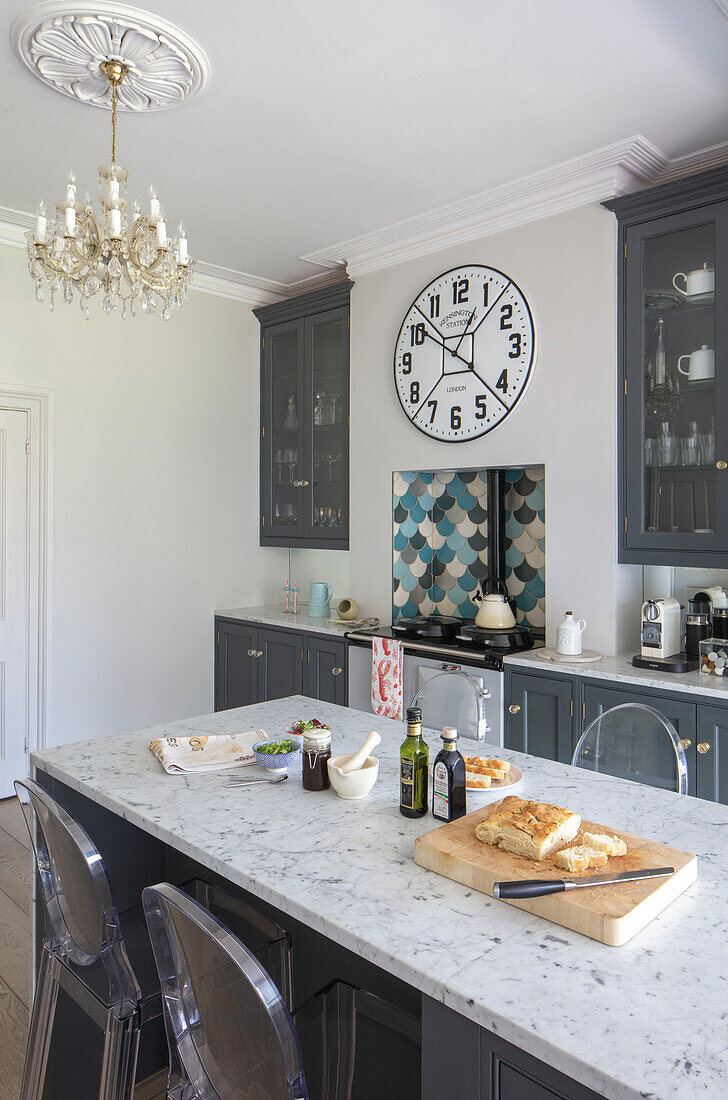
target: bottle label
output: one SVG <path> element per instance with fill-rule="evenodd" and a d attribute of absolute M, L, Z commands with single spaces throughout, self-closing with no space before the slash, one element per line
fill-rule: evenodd
<path fill-rule="evenodd" d="M 400 804 L 407 808 L 413 808 L 414 804 L 414 761 L 403 757 L 400 762 Z"/>
<path fill-rule="evenodd" d="M 441 760 L 435 764 L 433 775 L 433 816 L 434 816 L 446 821 L 450 821 L 449 790 L 449 779 L 447 767 Z"/>

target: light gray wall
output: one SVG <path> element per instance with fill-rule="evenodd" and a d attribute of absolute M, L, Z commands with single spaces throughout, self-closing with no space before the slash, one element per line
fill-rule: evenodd
<path fill-rule="evenodd" d="M 287 571 L 287 552 L 258 547 L 258 454 L 259 448 L 258 325 L 247 306 L 197 294 L 166 324 L 156 315 L 123 322 L 94 308 L 93 319 L 84 323 L 77 306 L 58 305 L 51 316 L 47 303 L 36 304 L 23 251 L 0 246 L 0 382 L 51 389 L 54 396 L 48 745 L 83 739 L 212 711 L 213 608 L 257 604 L 277 598 Z"/>
<path fill-rule="evenodd" d="M 358 278 L 351 298 L 351 516 L 350 589 L 366 613 L 388 618 L 391 612 L 391 478 L 393 470 L 479 467 L 544 463 L 546 470 L 547 643 L 555 642 L 555 626 L 567 608 L 589 621 L 584 645 L 610 654 L 636 645 L 641 581 L 640 569 L 617 565 L 616 349 L 616 226 L 612 214 L 599 207 L 586 207 Z M 462 263 L 483 263 L 503 270 L 520 284 L 534 311 L 540 349 L 531 388 L 506 423 L 482 439 L 453 446 L 428 439 L 409 424 L 401 410 L 393 386 L 392 348 L 403 317 L 415 295 L 436 275 Z"/>

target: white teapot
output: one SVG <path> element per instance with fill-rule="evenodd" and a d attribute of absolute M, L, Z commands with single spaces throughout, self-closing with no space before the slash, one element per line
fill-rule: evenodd
<path fill-rule="evenodd" d="M 676 273 L 673 278 L 673 284 L 678 292 L 686 298 L 691 298 L 714 293 L 715 287 L 715 270 L 706 263 L 701 267 L 686 274 L 682 272 Z M 685 280 L 685 288 L 678 286 L 677 279 Z"/>

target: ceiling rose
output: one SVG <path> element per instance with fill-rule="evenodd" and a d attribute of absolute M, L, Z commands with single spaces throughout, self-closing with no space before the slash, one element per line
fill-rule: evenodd
<path fill-rule="evenodd" d="M 122 4 L 98 0 L 91 4 L 76 3 L 72 6 L 52 0 L 32 6 L 16 18 L 11 29 L 11 42 L 20 59 L 35 76 L 61 93 L 97 107 L 111 109 L 111 88 L 100 66 L 109 60 L 121 61 L 127 74 L 118 89 L 118 109 L 135 111 L 160 110 L 176 106 L 205 87 L 209 79 L 210 67 L 204 51 L 188 34 L 156 15 Z"/>

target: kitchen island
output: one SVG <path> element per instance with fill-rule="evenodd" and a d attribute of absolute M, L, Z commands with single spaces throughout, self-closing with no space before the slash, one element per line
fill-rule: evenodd
<path fill-rule="evenodd" d="M 517 793 L 567 806 L 587 817 L 697 853 L 699 881 L 626 946 L 612 949 L 417 867 L 412 859 L 414 839 L 437 825 L 429 814 L 416 822 L 400 816 L 397 806 L 398 751 L 404 725 L 298 696 L 113 737 L 37 752 L 31 757 L 35 772 L 73 812 L 91 806 L 86 824 L 109 864 L 117 892 L 129 889 L 131 864 L 136 872 L 135 889 L 157 869 L 130 845 L 146 840 L 221 877 L 289 920 L 418 995 L 422 1021 L 422 1097 L 426 1100 L 550 1100 L 554 1097 L 675 1100 L 727 1097 L 725 931 L 728 920 L 728 807 L 573 769 L 567 765 L 502 750 L 526 775 Z M 353 751 L 372 727 L 381 733 L 379 780 L 368 800 L 343 802 L 332 791 L 306 794 L 295 776 L 278 787 L 259 786 L 243 791 L 225 788 L 226 772 L 194 776 L 167 776 L 147 747 L 152 737 L 262 729 L 279 736 L 289 719 L 320 716 L 332 726 L 335 751 Z M 382 1081 L 380 1100 L 390 1095 Z"/>

